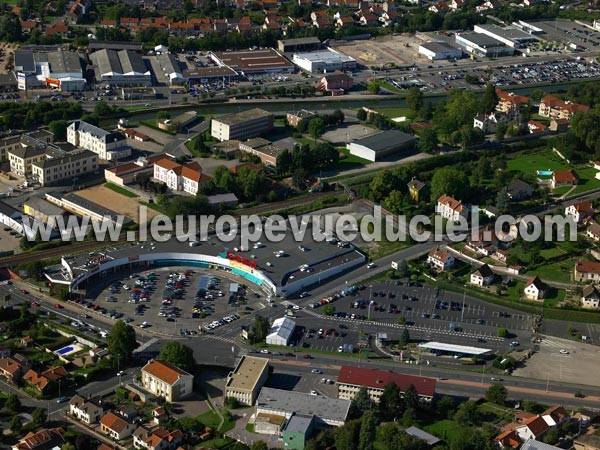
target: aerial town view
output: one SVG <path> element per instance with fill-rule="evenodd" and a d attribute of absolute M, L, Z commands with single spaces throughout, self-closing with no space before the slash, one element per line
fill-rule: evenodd
<path fill-rule="evenodd" d="M 25 450 L 304 450 L 600 450 L 600 2 L 591 0 L 7 0 L 0 2 L 0 449 Z"/>

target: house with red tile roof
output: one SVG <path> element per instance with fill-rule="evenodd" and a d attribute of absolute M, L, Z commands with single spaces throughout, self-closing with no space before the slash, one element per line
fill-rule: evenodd
<path fill-rule="evenodd" d="M 109 412 L 104 415 L 100 421 L 100 432 L 109 436 L 113 439 L 119 441 L 128 438 L 134 432 L 134 425 L 112 412 Z"/>
<path fill-rule="evenodd" d="M 467 218 L 468 216 L 468 209 L 461 201 L 456 199 L 452 196 L 448 195 L 444 195 L 439 197 L 437 202 L 436 209 L 436 213 L 446 219 L 450 221 L 456 221 L 460 220 L 460 217 Z"/>
<path fill-rule="evenodd" d="M 152 360 L 143 367 L 141 372 L 142 382 L 142 386 L 147 390 L 157 396 L 165 398 L 167 402 L 172 402 L 180 400 L 190 395 L 193 390 L 193 375 L 177 367 L 165 362 L 156 360 Z"/>
<path fill-rule="evenodd" d="M 524 295 L 525 299 L 533 301 L 542 301 L 547 293 L 548 287 L 538 276 L 534 276 L 528 280 L 525 284 L 524 291 Z"/>
<path fill-rule="evenodd" d="M 450 268 L 454 265 L 455 259 L 453 255 L 448 250 L 438 246 L 432 249 L 429 253 L 427 259 L 427 263 L 433 266 L 437 271 L 441 272 Z"/>
<path fill-rule="evenodd" d="M 588 201 L 582 201 L 568 206 L 565 209 L 565 216 L 573 218 L 577 223 L 586 222 L 592 219 L 594 215 L 595 211 L 593 205 Z"/>
<path fill-rule="evenodd" d="M 514 430 L 517 433 L 521 440 L 525 441 L 529 439 L 535 439 L 541 436 L 547 432 L 550 428 L 544 419 L 540 415 L 532 418 L 528 419 L 521 424 L 516 426 Z"/>
<path fill-rule="evenodd" d="M 382 394 L 385 387 L 392 382 L 396 384 L 402 393 L 406 392 L 410 384 L 414 386 L 418 394 L 420 402 L 424 405 L 429 405 L 435 394 L 436 379 L 434 378 L 397 373 L 389 371 L 379 370 L 349 366 L 342 366 L 339 372 L 337 381 L 338 393 L 338 399 L 352 400 L 361 388 L 365 387 L 372 401 L 378 402 Z"/>
<path fill-rule="evenodd" d="M 164 428 L 157 428 L 153 430 L 140 426 L 133 433 L 133 444 L 136 449 L 157 450 L 176 450 L 183 441 L 183 433 L 179 430 L 175 430 L 171 432 Z"/>
<path fill-rule="evenodd" d="M 31 369 L 27 371 L 22 378 L 40 392 L 43 392 L 55 387 L 59 380 L 69 375 L 64 366 L 54 366 L 42 372 L 38 372 Z"/>
<path fill-rule="evenodd" d="M 493 439 L 499 444 L 500 448 L 506 448 L 508 447 L 516 449 L 522 444 L 522 440 L 514 429 L 511 429 L 504 431 Z"/>
<path fill-rule="evenodd" d="M 200 186 L 208 182 L 211 178 L 202 173 L 202 168 L 197 162 L 193 162 L 185 164 L 180 164 L 167 156 L 155 162 L 154 167 L 154 178 L 158 181 L 165 183 L 172 191 L 180 191 L 195 195 L 198 193 Z"/>
<path fill-rule="evenodd" d="M 507 116 L 508 119 L 515 120 L 519 119 L 521 110 L 524 106 L 529 105 L 531 101 L 529 97 L 515 94 L 511 92 L 508 93 L 500 89 L 496 88 L 496 93 L 498 98 L 498 102 L 496 106 L 496 111 L 500 112 Z"/>
<path fill-rule="evenodd" d="M 45 27 L 43 34 L 47 36 L 52 36 L 57 35 L 61 37 L 62 38 L 67 37 L 69 31 L 68 27 L 65 23 L 61 22 L 57 22 L 54 26 L 49 26 Z"/>
<path fill-rule="evenodd" d="M 567 421 L 570 420 L 570 416 L 562 406 L 558 405 L 557 406 L 551 407 L 544 411 L 541 416 L 546 422 L 550 427 L 558 426 Z"/>
<path fill-rule="evenodd" d="M 577 173 L 571 169 L 567 171 L 554 171 L 552 176 L 551 185 L 552 189 L 561 186 L 572 186 L 577 184 L 579 180 Z"/>
<path fill-rule="evenodd" d="M 575 265 L 574 277 L 575 281 L 596 281 L 594 282 L 600 281 L 600 262 L 590 261 L 584 261 L 577 261 Z"/>
<path fill-rule="evenodd" d="M 13 356 L 7 356 L 0 358 L 0 376 L 4 377 L 8 381 L 15 382 L 21 378 L 23 374 L 28 370 L 30 365 L 28 360 L 23 356 L 18 354 Z"/>
<path fill-rule="evenodd" d="M 65 443 L 63 436 L 65 432 L 62 428 L 51 428 L 49 429 L 43 429 L 36 432 L 29 432 L 20 440 L 12 446 L 12 450 L 50 450 L 61 446 Z"/>
<path fill-rule="evenodd" d="M 538 112 L 541 117 L 548 117 L 552 119 L 563 119 L 570 120 L 574 114 L 579 112 L 584 113 L 590 110 L 589 106 L 579 104 L 568 101 L 565 101 L 559 98 L 550 95 L 546 95 L 542 99 L 540 103 Z"/>

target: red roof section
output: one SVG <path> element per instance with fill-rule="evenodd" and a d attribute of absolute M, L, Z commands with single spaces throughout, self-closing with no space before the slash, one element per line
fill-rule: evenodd
<path fill-rule="evenodd" d="M 404 374 L 400 374 L 392 372 L 347 366 L 342 366 L 338 376 L 338 383 L 342 383 L 378 389 L 384 389 L 387 384 L 395 382 L 403 393 L 404 393 L 410 384 L 414 385 L 419 395 L 426 396 L 433 396 L 435 392 L 436 379 L 428 377 L 423 377 Z"/>

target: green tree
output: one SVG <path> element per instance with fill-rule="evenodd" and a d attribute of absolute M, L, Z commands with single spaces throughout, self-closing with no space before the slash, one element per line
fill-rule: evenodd
<path fill-rule="evenodd" d="M 503 338 L 507 338 L 509 337 L 509 333 L 507 329 L 503 327 L 499 327 L 497 331 L 497 336 Z"/>
<path fill-rule="evenodd" d="M 159 354 L 158 359 L 166 362 L 187 371 L 191 370 L 196 364 L 193 353 L 193 350 L 189 347 L 177 341 L 169 341 L 162 346 Z"/>
<path fill-rule="evenodd" d="M 324 315 L 329 316 L 333 316 L 336 310 L 335 306 L 331 304 L 328 304 L 322 307 Z"/>
<path fill-rule="evenodd" d="M 437 201 L 438 198 L 443 195 L 451 195 L 460 200 L 464 200 L 469 191 L 469 185 L 467 177 L 464 172 L 453 167 L 444 167 L 436 170 L 432 178 L 431 185 L 431 197 L 433 201 Z"/>
<path fill-rule="evenodd" d="M 504 385 L 497 383 L 495 383 L 490 386 L 486 392 L 485 397 L 487 401 L 500 405 L 504 405 L 507 399 L 508 392 Z"/>
<path fill-rule="evenodd" d="M 255 441 L 250 448 L 252 450 L 268 450 L 268 446 L 267 445 L 264 441 L 258 440 L 260 441 Z"/>
<path fill-rule="evenodd" d="M 503 140 L 505 136 L 508 128 L 505 120 L 500 120 L 497 125 L 495 136 L 495 139 L 498 141 Z"/>
<path fill-rule="evenodd" d="M 62 141 L 66 140 L 67 134 L 67 128 L 68 124 L 66 120 L 60 120 L 54 120 L 49 123 L 49 130 L 53 135 L 53 139 L 56 143 L 56 141 Z"/>
<path fill-rule="evenodd" d="M 292 183 L 294 187 L 301 190 L 305 190 L 308 186 L 310 180 L 310 176 L 307 170 L 302 168 L 297 168 L 292 175 Z"/>
<path fill-rule="evenodd" d="M 71 443 L 69 442 L 67 442 L 61 446 L 61 450 L 77 450 L 75 446 Z"/>
<path fill-rule="evenodd" d="M 508 196 L 508 191 L 506 187 L 504 187 L 499 190 L 497 195 L 496 198 L 496 206 L 502 213 L 507 212 L 510 206 L 510 204 Z"/>
<path fill-rule="evenodd" d="M 367 111 L 363 108 L 360 108 L 357 112 L 357 119 L 360 121 L 366 121 L 368 116 L 368 115 Z"/>
<path fill-rule="evenodd" d="M 41 425 L 46 422 L 46 411 L 41 408 L 37 408 L 33 411 L 32 416 L 32 420 L 33 424 L 37 426 Z"/>
<path fill-rule="evenodd" d="M 352 405 L 354 409 L 358 412 L 358 417 L 362 416 L 367 411 L 372 409 L 373 403 L 369 396 L 368 392 L 366 387 L 362 386 L 358 391 L 356 395 L 352 401 Z"/>
<path fill-rule="evenodd" d="M 547 444 L 555 444 L 559 441 L 560 437 L 560 433 L 559 429 L 555 428 L 551 428 L 542 438 L 542 441 Z"/>
<path fill-rule="evenodd" d="M 369 410 L 363 416 L 359 434 L 358 450 L 373 450 L 373 443 L 375 439 L 375 432 L 377 424 L 377 419 L 373 410 Z"/>
<path fill-rule="evenodd" d="M 477 403 L 470 400 L 461 404 L 458 409 L 454 416 L 454 418 L 459 424 L 464 425 L 477 425 L 480 421 L 481 416 L 479 410 Z"/>
<path fill-rule="evenodd" d="M 114 367 L 118 367 L 119 361 L 127 363 L 131 358 L 132 354 L 137 345 L 136 336 L 134 328 L 122 321 L 116 321 L 107 337 L 107 349 L 110 355 L 112 355 Z"/>
<path fill-rule="evenodd" d="M 167 111 L 159 111 L 156 116 L 157 121 L 158 120 L 162 120 L 169 119 L 171 118 L 171 114 Z"/>
<path fill-rule="evenodd" d="M 405 101 L 411 112 L 414 117 L 420 110 L 423 106 L 423 94 L 418 86 L 411 86 L 408 90 Z"/>
<path fill-rule="evenodd" d="M 224 192 L 232 192 L 236 186 L 236 182 L 234 177 L 230 170 L 225 166 L 219 166 L 214 169 L 212 176 L 213 180 L 216 187 L 220 189 Z"/>
<path fill-rule="evenodd" d="M 17 395 L 16 394 L 12 394 L 8 396 L 4 405 L 5 408 L 13 412 L 17 412 L 20 410 L 21 406 L 21 402 Z"/>
<path fill-rule="evenodd" d="M 421 152 L 428 153 L 435 153 L 438 149 L 439 141 L 437 133 L 435 129 L 430 127 L 431 128 L 423 128 L 420 132 L 418 143 L 418 148 Z"/>
<path fill-rule="evenodd" d="M 291 172 L 293 165 L 293 160 L 291 152 L 287 149 L 285 149 L 277 155 L 276 162 L 276 171 L 278 175 L 285 175 Z"/>
<path fill-rule="evenodd" d="M 8 425 L 8 426 L 12 433 L 17 434 L 21 432 L 22 428 L 22 424 L 21 419 L 18 415 L 14 415 L 10 421 Z"/>
<path fill-rule="evenodd" d="M 268 317 L 256 316 L 254 322 L 250 326 L 248 331 L 249 341 L 251 344 L 255 344 L 261 342 L 265 340 L 270 328 L 270 323 Z"/>
<path fill-rule="evenodd" d="M 402 332 L 398 342 L 398 345 L 403 348 L 410 342 L 410 337 L 408 329 L 405 327 Z"/>
<path fill-rule="evenodd" d="M 311 119 L 308 127 L 308 132 L 315 142 L 320 137 L 324 134 L 325 130 L 325 123 L 321 117 L 316 117 Z"/>
<path fill-rule="evenodd" d="M 488 114 L 494 111 L 499 99 L 497 94 L 495 85 L 491 83 L 487 83 L 484 93 L 481 99 L 481 108 L 480 112 Z"/>
<path fill-rule="evenodd" d="M 111 106 L 103 99 L 96 103 L 96 104 L 94 108 L 94 112 L 97 116 L 101 117 L 106 116 L 112 113 L 113 111 Z"/>
<path fill-rule="evenodd" d="M 5 13 L 0 16 L 0 41 L 17 42 L 22 39 L 22 30 L 20 20 L 16 14 L 12 13 Z"/>
<path fill-rule="evenodd" d="M 404 412 L 402 416 L 402 425 L 405 427 L 409 427 L 414 425 L 416 421 L 417 417 L 415 409 L 411 408 L 407 408 Z"/>
<path fill-rule="evenodd" d="M 450 418 L 454 412 L 455 403 L 452 397 L 445 395 L 435 402 L 435 406 L 436 412 L 440 417 L 445 418 Z"/>
<path fill-rule="evenodd" d="M 418 393 L 414 385 L 410 384 L 404 393 L 404 401 L 407 408 L 411 408 L 415 410 L 419 407 L 419 398 Z"/>
<path fill-rule="evenodd" d="M 337 450 L 358 450 L 358 443 L 362 420 L 352 420 L 347 422 L 342 426 L 335 429 L 334 434 L 335 446 Z"/>
<path fill-rule="evenodd" d="M 379 406 L 380 413 L 382 421 L 392 421 L 400 417 L 404 410 L 404 403 L 400 389 L 394 381 L 385 386 L 380 399 Z"/>
<path fill-rule="evenodd" d="M 392 190 L 389 194 L 384 201 L 384 207 L 388 210 L 394 214 L 399 214 L 402 209 L 404 201 L 404 197 L 402 193 L 398 190 Z"/>

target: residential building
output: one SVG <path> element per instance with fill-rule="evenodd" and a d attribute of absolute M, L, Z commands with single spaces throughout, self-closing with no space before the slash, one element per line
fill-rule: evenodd
<path fill-rule="evenodd" d="M 510 183 L 507 187 L 507 195 L 510 200 L 515 201 L 519 201 L 531 197 L 533 193 L 533 187 L 527 183 L 519 179 L 518 179 Z"/>
<path fill-rule="evenodd" d="M 594 220 L 591 220 L 586 232 L 587 237 L 591 238 L 595 241 L 599 241 L 600 239 L 600 224 Z"/>
<path fill-rule="evenodd" d="M 474 128 L 478 128 L 482 130 L 484 134 L 488 134 L 495 133 L 497 129 L 498 121 L 495 114 L 479 114 L 474 117 L 473 126 Z"/>
<path fill-rule="evenodd" d="M 544 133 L 547 131 L 548 127 L 540 122 L 535 120 L 529 120 L 527 123 L 528 129 L 530 134 L 539 134 Z"/>
<path fill-rule="evenodd" d="M 349 90 L 353 87 L 353 78 L 342 72 L 337 71 L 331 74 L 327 74 L 322 77 L 320 81 L 316 83 L 316 89 L 321 91 L 338 93 L 342 93 Z"/>
<path fill-rule="evenodd" d="M 415 201 L 423 200 L 426 196 L 427 192 L 427 184 L 421 181 L 414 177 L 408 184 L 409 194 L 412 200 Z"/>
<path fill-rule="evenodd" d="M 448 43 L 444 42 L 428 42 L 420 45 L 418 50 L 420 55 L 421 54 L 427 57 L 430 61 L 437 60 L 447 60 L 458 59 L 462 58 L 462 50 Z"/>
<path fill-rule="evenodd" d="M 285 449 L 296 450 L 304 450 L 306 443 L 309 439 L 314 429 L 315 416 L 311 415 L 293 414 L 290 418 L 282 431 L 282 441 Z"/>
<path fill-rule="evenodd" d="M 566 422 L 570 420 L 570 416 L 567 412 L 562 406 L 558 405 L 549 408 L 542 412 L 541 416 L 550 427 L 554 427 L 559 426 Z"/>
<path fill-rule="evenodd" d="M 565 132 L 568 130 L 570 121 L 567 119 L 551 119 L 549 127 L 549 130 L 558 133 Z"/>
<path fill-rule="evenodd" d="M 185 192 L 192 195 L 196 195 L 202 185 L 209 181 L 211 178 L 203 174 L 201 166 L 195 161 L 185 164 L 180 164 L 168 157 L 164 157 L 154 162 L 154 179 L 166 184 L 171 191 Z"/>
<path fill-rule="evenodd" d="M 465 219 L 468 218 L 468 209 L 460 200 L 456 200 L 453 196 L 445 195 L 439 197 L 437 202 L 436 209 L 436 213 L 449 221 L 455 222 L 463 218 Z"/>
<path fill-rule="evenodd" d="M 76 178 L 95 171 L 98 169 L 98 155 L 88 150 L 70 152 L 59 156 L 46 158 L 31 164 L 31 178 L 44 186 L 56 184 L 68 180 L 70 184 Z"/>
<path fill-rule="evenodd" d="M 504 431 L 500 434 L 494 438 L 495 442 L 499 445 L 501 449 L 510 448 L 516 449 L 523 443 L 520 437 L 514 429 L 511 428 Z"/>
<path fill-rule="evenodd" d="M 274 320 L 269 331 L 269 333 L 266 338 L 266 343 L 270 345 L 274 345 L 287 346 L 293 334 L 296 324 L 293 320 L 287 317 L 283 317 Z"/>
<path fill-rule="evenodd" d="M 523 108 L 531 103 L 530 97 L 515 94 L 511 92 L 508 93 L 500 89 L 496 88 L 496 93 L 499 100 L 495 110 L 502 113 L 510 120 L 514 120 L 518 121 L 520 118 L 520 114 Z"/>
<path fill-rule="evenodd" d="M 453 255 L 451 255 L 449 251 L 438 246 L 432 249 L 428 254 L 427 263 L 433 266 L 436 270 L 440 272 L 448 269 L 452 267 L 455 263 L 455 259 Z"/>
<path fill-rule="evenodd" d="M 492 230 L 488 225 L 483 229 L 478 230 L 475 236 L 470 235 L 467 249 L 472 250 L 472 251 L 485 256 L 490 256 L 497 251 L 500 242 L 493 228 Z"/>
<path fill-rule="evenodd" d="M 493 283 L 495 277 L 494 273 L 488 264 L 485 264 L 479 268 L 472 273 L 471 272 L 470 283 L 480 287 L 487 286 Z"/>
<path fill-rule="evenodd" d="M 543 300 L 548 290 L 548 286 L 537 276 L 534 276 L 527 281 L 524 288 L 524 295 L 527 300 L 538 301 Z"/>
<path fill-rule="evenodd" d="M 571 169 L 567 171 L 554 171 L 552 176 L 551 185 L 552 189 L 562 186 L 572 186 L 577 184 L 579 180 L 577 173 Z"/>
<path fill-rule="evenodd" d="M 37 390 L 42 393 L 51 390 L 55 389 L 60 380 L 69 375 L 64 366 L 54 366 L 42 372 L 38 372 L 31 369 L 27 371 L 23 377 L 23 379 L 31 385 Z"/>
<path fill-rule="evenodd" d="M 171 402 L 180 400 L 190 395 L 193 391 L 193 376 L 187 372 L 168 363 L 156 360 L 152 360 L 143 367 L 141 372 L 142 386 L 149 391 L 157 396 L 165 398 L 166 401 Z"/>
<path fill-rule="evenodd" d="M 302 110 L 287 113 L 286 118 L 287 122 L 291 127 L 296 128 L 302 120 L 307 120 L 313 118 L 316 114 L 310 111 L 305 109 L 300 109 Z"/>
<path fill-rule="evenodd" d="M 225 398 L 235 398 L 242 404 L 253 406 L 260 390 L 268 378 L 269 372 L 269 363 L 268 359 L 244 355 L 240 360 L 232 372 L 229 373 L 227 377 L 224 394 Z"/>
<path fill-rule="evenodd" d="M 12 357 L 10 354 L 4 356 L 0 358 L 0 376 L 1 376 L 8 381 L 13 383 L 17 382 L 28 369 L 29 369 L 30 365 L 29 360 L 21 354 L 16 354 Z"/>
<path fill-rule="evenodd" d="M 520 448 L 520 450 L 561 450 L 561 447 L 554 446 L 531 438 L 526 441 Z"/>
<path fill-rule="evenodd" d="M 256 414 L 257 418 L 263 415 L 279 416 L 284 418 L 283 423 L 291 418 L 294 414 L 306 416 L 314 416 L 314 428 L 319 430 L 325 428 L 342 426 L 345 422 L 349 412 L 350 404 L 350 400 L 342 399 L 333 399 L 323 396 L 317 396 L 299 392 L 263 387 L 256 402 Z"/>
<path fill-rule="evenodd" d="M 69 414 L 73 417 L 89 425 L 99 422 L 104 413 L 101 399 L 93 398 L 86 398 L 76 394 L 69 402 Z"/>
<path fill-rule="evenodd" d="M 590 261 L 577 261 L 575 265 L 574 276 L 575 281 L 581 282 L 590 281 L 600 281 L 600 262 Z"/>
<path fill-rule="evenodd" d="M 170 431 L 164 428 L 158 428 L 151 430 L 140 425 L 133 433 L 133 445 L 135 449 L 158 450 L 175 450 L 182 444 L 184 435 L 181 430 L 176 430 Z"/>
<path fill-rule="evenodd" d="M 570 217 L 574 219 L 576 223 L 580 223 L 585 221 L 589 221 L 593 216 L 595 211 L 592 205 L 589 201 L 583 201 L 570 205 L 565 208 L 565 216 Z"/>
<path fill-rule="evenodd" d="M 386 157 L 393 155 L 405 157 L 415 152 L 418 138 L 398 130 L 386 130 L 364 138 L 354 140 L 346 145 L 347 148 L 351 154 L 373 162 L 378 161 Z"/>
<path fill-rule="evenodd" d="M 600 436 L 593 434 L 584 434 L 575 438 L 573 442 L 574 450 L 600 450 Z M 596 21 L 600 24 L 600 18 Z M 600 29 L 600 25 L 596 28 Z"/>
<path fill-rule="evenodd" d="M 536 416 L 526 420 L 521 424 L 517 425 L 514 430 L 517 433 L 521 440 L 526 441 L 530 439 L 535 439 L 541 436 L 547 432 L 550 428 L 546 422 L 541 416 Z"/>
<path fill-rule="evenodd" d="M 273 123 L 274 117 L 272 113 L 258 108 L 248 110 L 211 119 L 211 135 L 220 141 L 236 139 L 241 140 L 256 137 L 268 132 L 273 128 Z"/>
<path fill-rule="evenodd" d="M 126 145 L 126 137 L 120 132 L 110 132 L 90 124 L 81 120 L 76 120 L 67 127 L 67 142 L 73 145 L 96 153 L 101 159 L 112 161 L 127 157 L 131 155 L 131 148 Z"/>
<path fill-rule="evenodd" d="M 104 174 L 106 181 L 115 184 L 122 186 L 134 183 L 143 176 L 148 175 L 152 176 L 154 172 L 154 163 L 159 160 L 165 158 L 165 154 L 160 154 L 147 157 L 139 157 L 136 161 L 128 162 L 105 169 Z"/>
<path fill-rule="evenodd" d="M 563 119 L 570 120 L 574 114 L 579 112 L 584 113 L 590 110 L 589 106 L 574 103 L 560 99 L 551 95 L 547 95 L 542 98 L 540 103 L 538 112 L 541 117 L 548 117 L 552 119 Z"/>
<path fill-rule="evenodd" d="M 47 150 L 45 147 L 21 146 L 13 150 L 8 151 L 7 153 L 10 165 L 10 171 L 17 176 L 30 178 L 32 174 L 32 165 L 35 163 L 40 162 L 46 159 L 46 154 Z"/>
<path fill-rule="evenodd" d="M 435 393 L 436 379 L 434 378 L 395 373 L 390 371 L 379 370 L 347 366 L 342 366 L 338 375 L 337 383 L 338 391 L 338 398 L 348 400 L 354 399 L 359 390 L 364 386 L 367 390 L 369 396 L 373 402 L 378 402 L 386 386 L 392 382 L 397 385 L 401 393 L 405 393 L 409 386 L 413 385 L 418 393 L 419 399 L 422 405 L 426 406 L 430 405 Z"/>
<path fill-rule="evenodd" d="M 109 436 L 113 439 L 119 441 L 127 438 L 132 435 L 135 426 L 113 412 L 109 412 L 103 416 L 100 421 L 100 432 Z"/>
<path fill-rule="evenodd" d="M 60 448 L 64 443 L 65 441 L 63 437 L 65 432 L 63 428 L 51 428 L 49 429 L 44 429 L 34 432 L 28 432 L 25 436 L 12 446 L 12 450 L 52 450 L 56 448 Z"/>
<path fill-rule="evenodd" d="M 237 196 L 233 193 L 228 193 L 226 194 L 218 194 L 207 196 L 208 203 L 211 208 L 214 209 L 231 208 L 236 207 L 239 203 Z"/>

